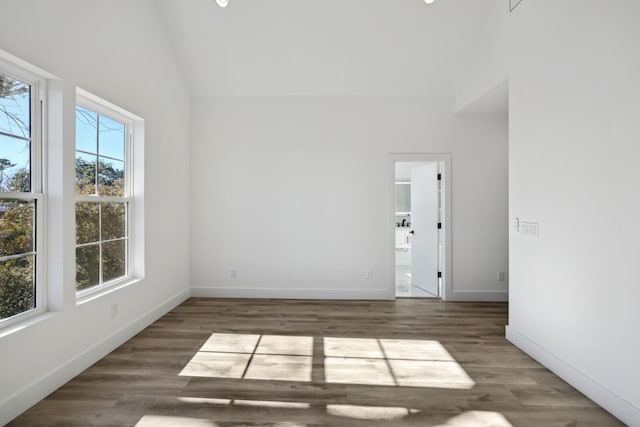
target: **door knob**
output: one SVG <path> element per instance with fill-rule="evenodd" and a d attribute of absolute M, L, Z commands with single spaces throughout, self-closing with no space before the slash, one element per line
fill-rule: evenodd
<path fill-rule="evenodd" d="M 416 231 L 412 230 L 408 233 L 413 234 L 415 234 L 415 232 Z"/>

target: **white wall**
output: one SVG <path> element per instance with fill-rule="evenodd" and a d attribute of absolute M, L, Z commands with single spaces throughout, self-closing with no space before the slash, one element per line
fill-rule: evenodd
<path fill-rule="evenodd" d="M 503 8 L 488 25 L 489 31 L 484 43 L 490 59 L 497 49 L 491 40 L 509 40 L 507 61 L 494 61 L 495 69 L 482 71 L 486 64 L 479 64 L 478 75 L 510 75 L 509 142 L 510 217 L 540 223 L 540 237 L 536 239 L 510 233 L 510 312 L 508 338 L 628 424 L 640 426 L 640 372 L 638 368 L 640 349 L 637 327 L 640 322 L 640 285 L 637 272 L 640 232 L 636 224 L 640 213 L 638 190 L 640 186 L 640 79 L 640 25 L 640 4 L 635 0 L 608 2 L 576 0 L 550 1 L 524 0 L 511 15 Z M 465 86 L 479 88 L 480 78 Z M 489 89 L 492 79 L 484 78 Z"/>
<path fill-rule="evenodd" d="M 509 26 L 508 0 L 483 0 L 483 5 L 486 11 L 486 18 L 479 34 L 473 41 L 475 45 L 467 59 L 467 65 L 460 68 L 459 80 L 455 90 L 456 99 L 455 110 L 459 112 L 488 111 L 498 111 L 499 109 L 492 105 L 494 101 L 502 102 L 502 87 L 508 78 L 508 65 L 510 57 L 510 50 L 513 45 L 513 38 Z M 519 29 L 515 29 L 516 34 Z M 504 107 L 507 108 L 506 101 Z"/>
<path fill-rule="evenodd" d="M 457 116 L 451 113 L 454 102 L 448 98 L 306 97 L 285 97 L 196 99 L 192 106 L 192 279 L 194 295 L 335 298 L 387 298 L 394 279 L 388 247 L 391 203 L 388 184 L 395 178 L 389 172 L 389 153 L 452 153 L 453 185 L 453 287 L 456 298 L 506 299 L 506 282 L 497 282 L 496 271 L 507 271 L 507 148 L 506 119 L 504 115 Z M 365 272 L 371 268 L 374 273 L 372 281 L 365 279 Z M 238 278 L 230 278 L 231 269 L 237 270 Z"/>
<path fill-rule="evenodd" d="M 48 208 L 53 220 L 48 228 L 49 257 L 51 312 L 21 329 L 11 328 L 0 331 L 0 425 L 6 422 L 84 369 L 189 295 L 188 195 L 189 179 L 188 174 L 189 100 L 150 1 L 113 0 L 108 2 L 79 0 L 4 0 L 1 7 L 3 17 L 0 29 L 0 48 L 57 76 L 60 80 L 52 83 L 52 100 L 58 103 L 58 118 L 50 118 L 55 128 L 63 121 L 61 133 L 50 140 L 50 193 Z M 76 85 L 143 117 L 146 123 L 145 166 L 146 278 L 140 282 L 84 304 L 76 306 L 74 275 L 74 110 Z M 119 302 L 120 317 L 110 320 L 110 302 Z"/>

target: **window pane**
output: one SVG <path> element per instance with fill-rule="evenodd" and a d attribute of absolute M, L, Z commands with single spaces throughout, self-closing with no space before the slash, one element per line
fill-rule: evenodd
<path fill-rule="evenodd" d="M 111 240 L 126 237 L 126 203 L 102 203 L 102 240 Z"/>
<path fill-rule="evenodd" d="M 103 244 L 103 281 L 106 282 L 126 275 L 126 240 L 118 240 L 120 241 L 107 242 Z"/>
<path fill-rule="evenodd" d="M 31 201 L 0 200 L 0 257 L 33 252 L 34 238 L 33 240 L 35 219 L 35 202 Z"/>
<path fill-rule="evenodd" d="M 30 192 L 30 142 L 21 139 L 0 135 L 0 191 L 7 192 Z"/>
<path fill-rule="evenodd" d="M 103 196 L 124 196 L 124 182 L 125 178 L 124 171 L 124 162 L 100 157 L 98 163 L 98 186 L 99 194 Z"/>
<path fill-rule="evenodd" d="M 29 255 L 19 258 L 0 262 L 0 319 L 7 318 L 35 308 L 35 276 L 34 272 L 35 264 L 35 256 Z"/>
<path fill-rule="evenodd" d="M 78 106 L 76 108 L 76 150 L 79 150 L 97 154 L 97 113 L 82 107 Z"/>
<path fill-rule="evenodd" d="M 96 194 L 96 167 L 97 157 L 82 153 L 76 152 L 76 194 L 83 195 L 89 195 Z"/>
<path fill-rule="evenodd" d="M 126 180 L 127 128 L 126 124 L 81 106 L 76 106 L 76 196 L 88 195 L 101 197 L 84 198 L 76 203 L 77 263 L 77 289 L 81 290 L 120 278 L 127 275 L 128 229 L 127 215 L 129 206 L 127 201 Z"/>
<path fill-rule="evenodd" d="M 100 225 L 100 203 L 78 202 L 76 205 L 76 244 L 83 244 L 97 242 L 100 240 L 100 235 L 99 231 Z"/>
<path fill-rule="evenodd" d="M 85 289 L 98 284 L 99 283 L 100 261 L 100 248 L 98 244 L 94 245 L 76 248 L 76 289 L 79 290 Z"/>
<path fill-rule="evenodd" d="M 125 160 L 125 126 L 121 123 L 104 116 L 100 115 L 99 150 L 99 155 Z"/>
<path fill-rule="evenodd" d="M 30 138 L 30 85 L 19 81 L 0 73 L 0 131 L 14 135 Z"/>

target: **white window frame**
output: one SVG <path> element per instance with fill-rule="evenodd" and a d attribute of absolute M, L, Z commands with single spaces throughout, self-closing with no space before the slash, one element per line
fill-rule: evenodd
<path fill-rule="evenodd" d="M 136 281 L 141 278 L 140 267 L 136 268 L 136 262 L 140 257 L 137 252 L 139 235 L 136 229 L 138 225 L 137 216 L 139 216 L 137 199 L 142 196 L 138 194 L 136 182 L 137 166 L 134 159 L 135 151 L 134 143 L 138 143 L 137 131 L 141 125 L 142 120 L 136 116 L 115 105 L 84 90 L 76 88 L 76 105 L 121 123 L 125 124 L 125 181 L 124 196 L 75 195 L 74 212 L 75 216 L 75 203 L 82 202 L 105 203 L 127 203 L 125 220 L 126 236 L 126 275 L 107 282 L 103 282 L 89 288 L 75 291 L 78 304 Z M 101 258 L 100 263 L 100 280 L 102 280 L 103 269 Z M 74 139 L 74 154 L 76 152 L 77 143 Z M 74 123 L 75 121 L 75 107 L 74 109 Z M 73 247 L 78 247 L 76 242 Z M 102 245 L 102 238 L 99 245 Z"/>
<path fill-rule="evenodd" d="M 46 186 L 44 169 L 45 161 L 45 114 L 47 82 L 45 78 L 21 67 L 8 60 L 0 57 L 0 71 L 4 74 L 31 86 L 30 103 L 31 148 L 30 152 L 31 158 L 30 172 L 31 176 L 31 193 L 4 192 L 0 193 L 0 198 L 5 199 L 23 201 L 34 201 L 35 207 L 35 230 L 34 235 L 35 243 L 34 247 L 35 265 L 34 277 L 35 281 L 35 308 L 0 320 L 0 328 L 5 328 L 11 325 L 30 319 L 47 311 L 47 290 L 45 268 L 47 257 L 45 253 L 45 231 L 46 205 L 45 198 Z M 5 260 L 12 257 L 4 257 Z"/>

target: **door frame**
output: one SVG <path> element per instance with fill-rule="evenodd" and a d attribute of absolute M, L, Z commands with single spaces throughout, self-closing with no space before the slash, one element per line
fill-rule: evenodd
<path fill-rule="evenodd" d="M 442 255 L 443 259 L 441 264 L 443 267 L 441 293 L 440 298 L 445 301 L 453 295 L 452 264 L 452 204 L 451 153 L 390 153 L 388 162 L 389 184 L 388 196 L 389 194 L 387 229 L 388 262 L 390 266 L 389 295 L 390 300 L 396 300 L 396 288 L 395 277 L 396 273 L 395 258 L 395 224 L 396 220 L 395 191 L 395 166 L 397 162 L 417 162 L 440 163 L 442 167 L 441 175 L 442 181 L 441 187 L 442 191 L 442 206 L 443 210 L 442 223 L 443 246 Z"/>

